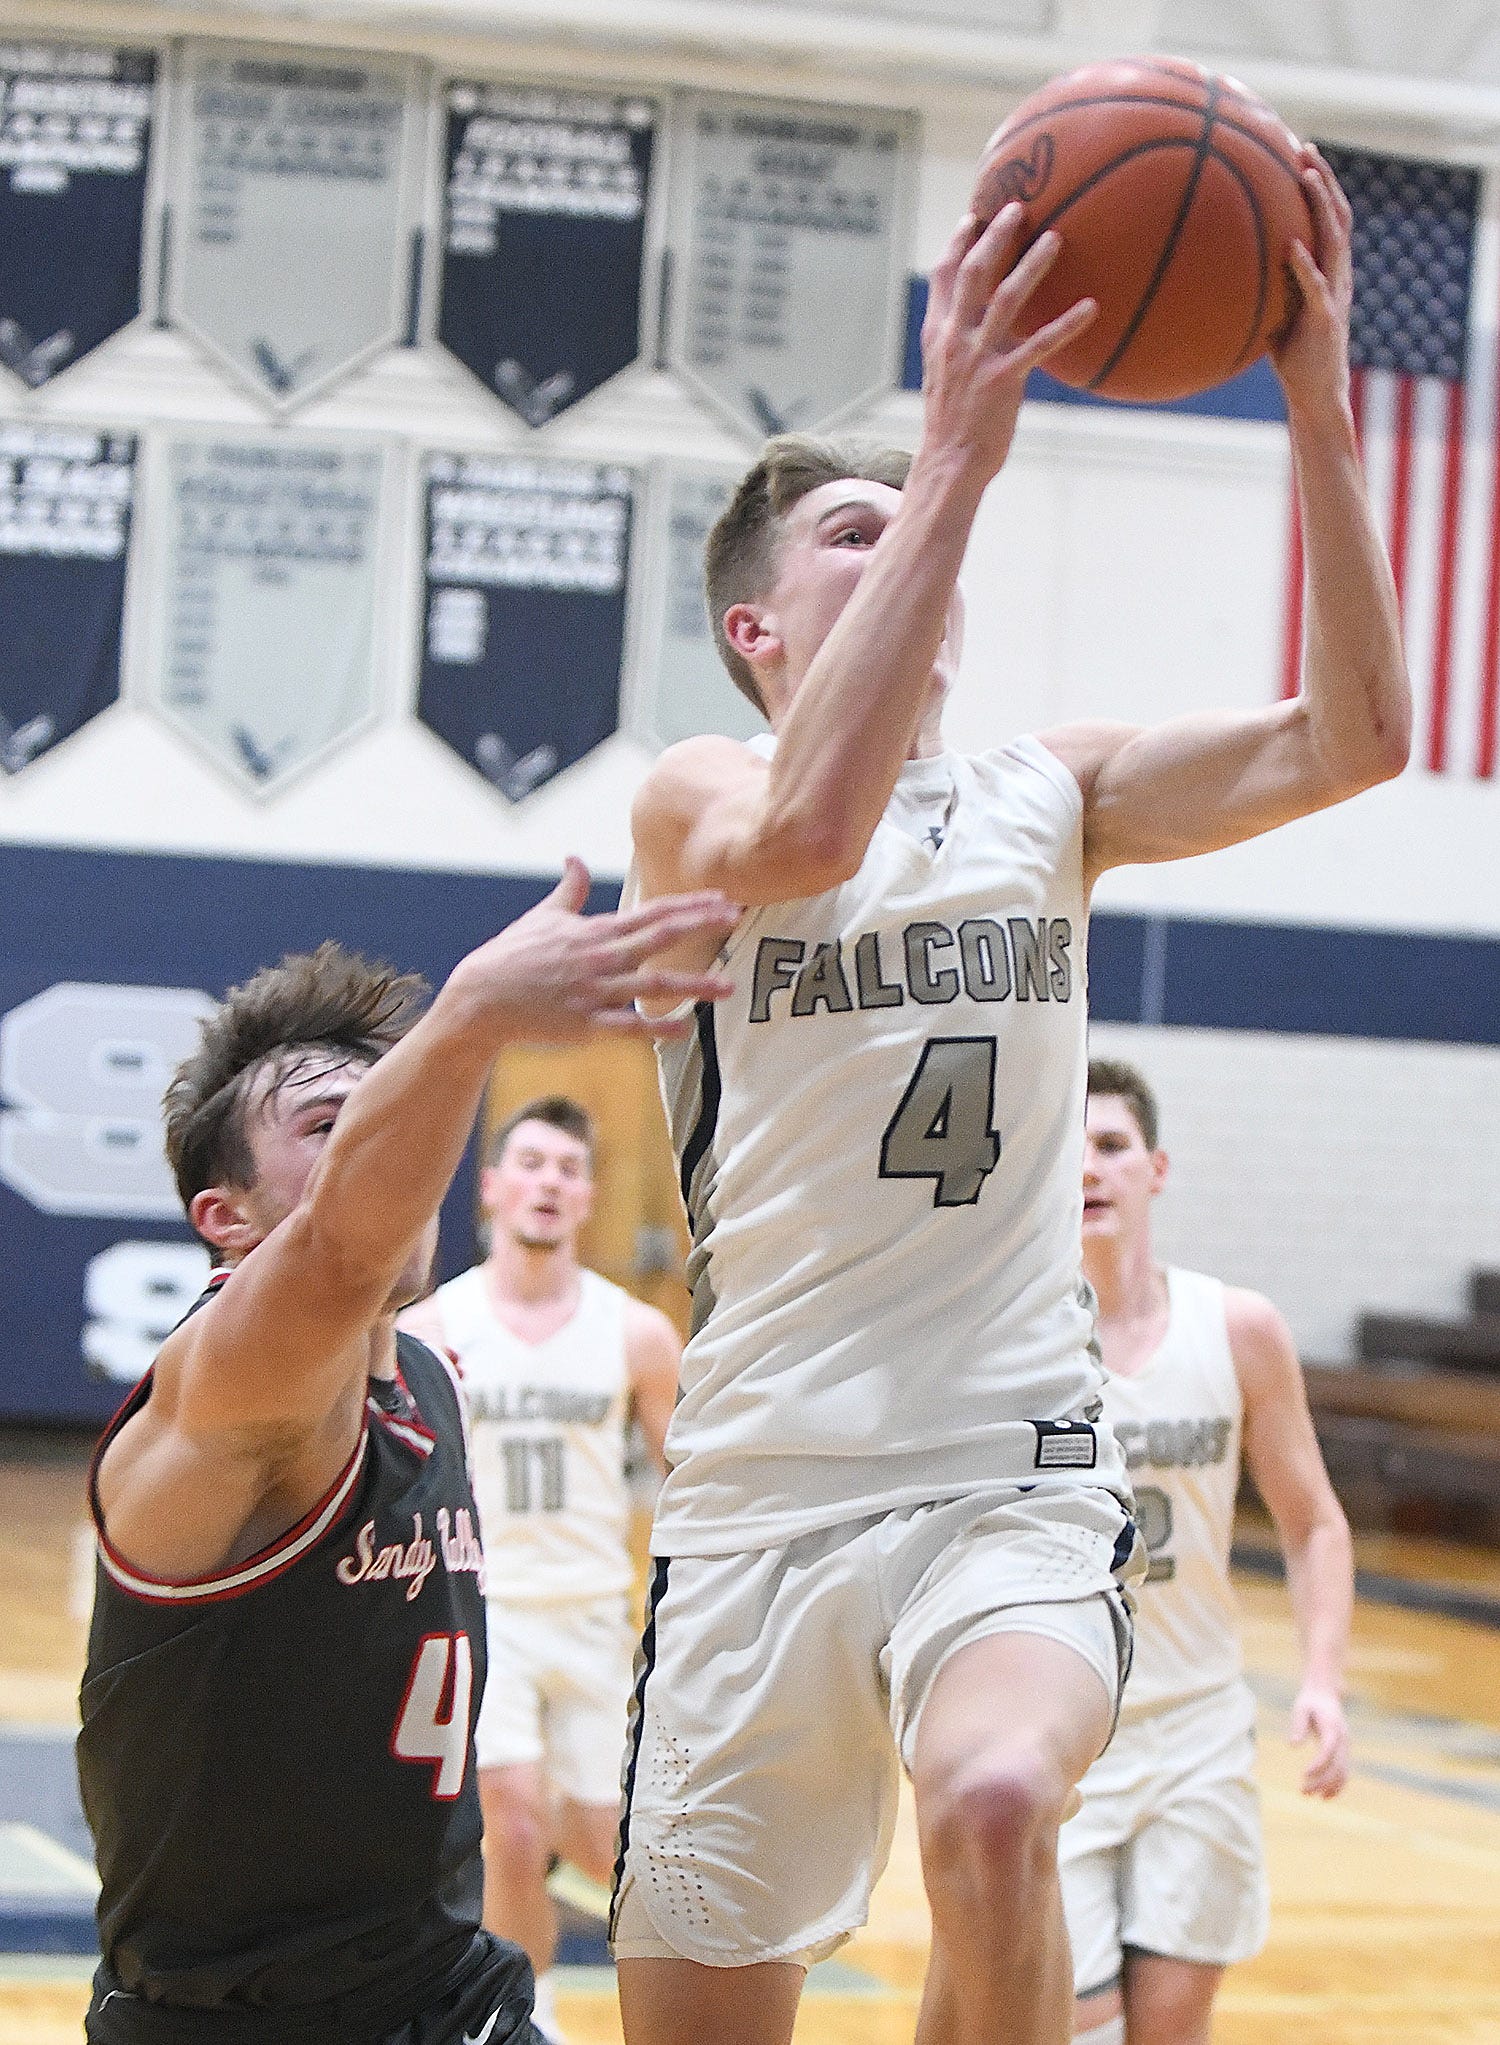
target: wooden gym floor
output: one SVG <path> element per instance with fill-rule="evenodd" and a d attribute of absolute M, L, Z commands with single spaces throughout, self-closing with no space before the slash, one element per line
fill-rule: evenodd
<path fill-rule="evenodd" d="M 1500 2045 L 1500 1627 L 1363 1599 L 1357 1612 L 1350 1684 L 1357 1773 L 1334 1805 L 1308 1804 L 1295 1789 L 1300 1762 L 1284 1744 L 1284 1721 L 1297 1661 L 1283 1590 L 1257 1573 L 1241 1577 L 1248 1663 L 1262 1705 L 1260 1767 L 1273 1886 L 1273 1928 L 1266 1952 L 1228 1977 L 1215 2030 L 1217 2045 Z M 82 1455 L 58 1451 L 7 1456 L 0 1437 L 0 1734 L 58 1740 L 72 1724 L 83 1642 L 88 1537 L 80 1535 Z M 928 1935 L 909 1810 L 865 1933 L 811 1979 L 796 2034 L 799 2045 L 902 2045 L 910 2039 Z M 67 1956 L 0 1954 L 0 2045 L 78 2045 L 90 1962 Z M 1358 1560 L 1397 1595 L 1435 1585 L 1461 1588 L 1500 1608 L 1500 1556 L 1431 1542 L 1364 1537 Z M 607 1968 L 566 1970 L 559 2011 L 572 2045 L 616 2045 L 620 2035 Z"/>

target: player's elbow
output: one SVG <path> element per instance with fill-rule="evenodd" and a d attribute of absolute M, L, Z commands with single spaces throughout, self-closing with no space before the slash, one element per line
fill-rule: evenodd
<path fill-rule="evenodd" d="M 1402 719 L 1382 721 L 1372 735 L 1373 771 L 1371 785 L 1397 778 L 1406 768 L 1410 760 L 1412 743 L 1412 720 L 1409 704 Z"/>
<path fill-rule="evenodd" d="M 703 862 L 707 885 L 717 886 L 734 899 L 748 903 L 813 899 L 845 883 L 859 871 L 867 846 L 833 818 L 807 817 L 765 817 L 747 834 L 720 848 L 717 858 Z"/>
<path fill-rule="evenodd" d="M 805 824 L 777 847 L 777 858 L 784 871 L 798 882 L 796 894 L 806 897 L 818 896 L 850 880 L 859 872 L 868 846 L 836 821 L 818 819 Z"/>
<path fill-rule="evenodd" d="M 758 830 L 761 857 L 795 885 L 789 898 L 817 896 L 848 881 L 858 873 L 867 853 L 870 833 L 837 802 L 798 802 L 768 811 Z"/>
<path fill-rule="evenodd" d="M 1350 745 L 1350 769 L 1357 778 L 1356 792 L 1396 778 L 1404 771 L 1410 759 L 1412 740 L 1412 710 L 1408 691 L 1381 693 L 1372 690 L 1373 701 L 1370 713 Z"/>
<path fill-rule="evenodd" d="M 1314 732 L 1311 751 L 1317 762 L 1316 775 L 1323 784 L 1323 799 L 1330 803 L 1346 800 L 1400 776 L 1411 758 L 1412 722 L 1409 701 L 1383 699 L 1372 689 L 1375 699 L 1367 716 L 1342 722 L 1335 730 Z"/>
<path fill-rule="evenodd" d="M 769 846 L 757 864 L 759 892 L 764 898 L 789 901 L 816 898 L 846 883 L 859 871 L 863 853 L 836 840 L 826 841 L 815 836 Z"/>

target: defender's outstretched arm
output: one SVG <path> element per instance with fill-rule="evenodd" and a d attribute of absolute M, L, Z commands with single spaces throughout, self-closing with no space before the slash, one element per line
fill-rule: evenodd
<path fill-rule="evenodd" d="M 651 1028 L 634 1008 L 638 997 L 676 1002 L 718 998 L 728 984 L 710 972 L 677 972 L 647 962 L 665 946 L 706 933 L 716 946 L 739 912 L 717 895 L 667 899 L 617 915 L 582 917 L 589 875 L 571 859 L 563 880 L 545 901 L 458 964 L 426 1016 L 339 1101 L 318 1109 L 329 1125 L 325 1147 L 294 1209 L 245 1255 L 213 1302 L 169 1337 L 155 1365 L 151 1397 L 112 1440 L 99 1472 L 100 1497 L 115 1544 L 139 1566 L 165 1575 L 194 1575 L 296 1521 L 344 1465 L 359 1436 L 376 1327 L 460 1160 L 494 1057 L 507 1042 L 578 1040 L 594 1028 L 641 1034 Z"/>

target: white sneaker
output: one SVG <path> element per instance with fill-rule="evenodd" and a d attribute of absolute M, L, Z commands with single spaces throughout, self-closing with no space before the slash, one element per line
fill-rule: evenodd
<path fill-rule="evenodd" d="M 536 1978 L 532 2021 L 535 2028 L 551 2045 L 569 2045 L 565 2035 L 561 2029 L 556 2009 L 555 1986 L 551 1970 Z"/>

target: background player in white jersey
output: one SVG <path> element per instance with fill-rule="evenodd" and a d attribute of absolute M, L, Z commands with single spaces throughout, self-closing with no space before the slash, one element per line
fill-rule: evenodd
<path fill-rule="evenodd" d="M 1308 541 L 1308 636 L 1303 693 L 1293 702 L 1136 727 L 1075 725 L 968 760 L 944 748 L 941 707 L 958 655 L 957 576 L 981 495 L 1006 458 L 1028 370 L 1092 316 L 1087 303 L 1024 339 L 1024 303 L 1058 247 L 1049 235 L 1016 260 L 1017 208 L 995 209 L 993 164 L 932 278 L 924 336 L 925 420 L 912 462 L 802 442 L 771 444 L 709 541 L 709 607 L 730 670 L 768 712 L 774 748 L 697 738 L 664 752 L 635 802 L 636 884 L 647 897 L 692 880 L 721 886 L 749 910 L 726 953 L 736 992 L 662 1071 L 693 1233 L 694 1318 L 655 1531 L 653 1593 L 633 1716 L 613 1932 L 630 2045 L 786 2045 L 807 1964 L 858 1926 L 891 1833 L 898 1755 L 912 1773 L 934 1944 L 917 2034 L 923 2045 L 1042 2045 L 1072 2032 L 1072 1976 L 1056 1871 L 1056 1833 L 1072 1787 L 1107 1742 L 1118 1696 L 1126 1482 L 1112 1436 L 1093 1427 L 1101 1382 L 1079 1287 L 1086 903 L 1097 875 L 1118 864 L 1186 856 L 1242 840 L 1397 774 L 1407 758 L 1411 713 L 1391 579 L 1367 502 L 1348 398 L 1349 208 L 1313 151 L 1304 170 L 1324 267 L 1296 252 L 1302 312 L 1277 350 Z"/>
<path fill-rule="evenodd" d="M 1151 1565 L 1138 1599 L 1134 1656 L 1114 1741 L 1082 1780 L 1082 1811 L 1062 1827 L 1059 1860 L 1079 1994 L 1075 2033 L 1090 2045 L 1205 2045 L 1223 1967 L 1258 1951 L 1266 1932 L 1267 1900 L 1253 1762 L 1255 1701 L 1244 1679 L 1228 1562 L 1242 1454 L 1278 1529 L 1301 1644 L 1303 1677 L 1291 1712 L 1291 1739 L 1316 1743 L 1301 1784 L 1307 1794 L 1330 1798 L 1345 1784 L 1348 1742 L 1341 1690 L 1354 1587 L 1350 1532 L 1323 1465 L 1290 1331 L 1264 1296 L 1155 1261 L 1150 1206 L 1168 1178 L 1155 1101 L 1145 1078 L 1123 1061 L 1090 1063 L 1083 1188 L 1085 1269 L 1097 1295 L 1109 1418 L 1129 1466 Z"/>
<path fill-rule="evenodd" d="M 556 2028 L 545 1971 L 554 1955 L 558 1923 L 545 1881 L 555 1851 L 602 1884 L 610 1880 L 618 1827 L 620 1762 L 635 1635 L 628 1621 L 630 1497 L 626 1479 L 627 1431 L 633 1416 L 658 1466 L 677 1388 L 681 1343 L 668 1317 L 578 1263 L 578 1238 L 594 1202 L 594 1131 L 584 1108 L 555 1094 L 522 1105 L 493 1133 L 478 1188 L 490 1238 L 487 1258 L 408 1311 L 400 1325 L 454 1354 L 462 1375 L 472 1430 L 474 1485 L 486 1558 L 490 1676 L 475 1735 L 486 1830 L 486 1924 L 525 1948 L 538 1974 L 537 2024 Z"/>

